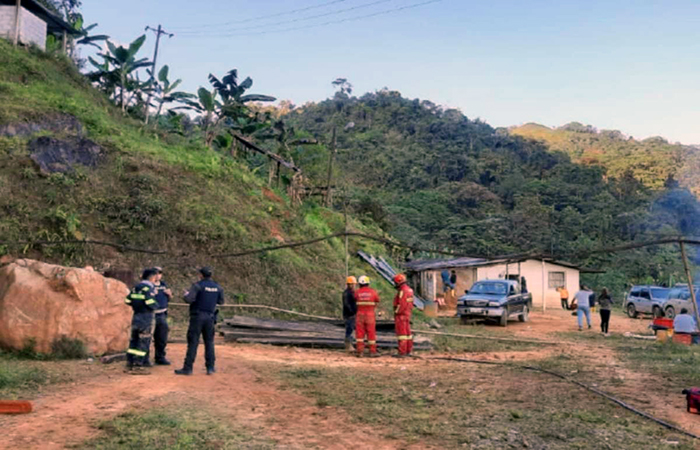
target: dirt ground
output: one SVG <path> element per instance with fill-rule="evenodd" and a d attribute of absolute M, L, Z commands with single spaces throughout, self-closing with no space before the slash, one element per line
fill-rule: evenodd
<path fill-rule="evenodd" d="M 354 358 L 339 352 L 262 346 L 217 345 L 217 374 L 209 377 L 204 374 L 202 355 L 198 357 L 197 373 L 190 377 L 177 377 L 172 371 L 182 360 L 185 349 L 184 344 L 170 344 L 169 352 L 173 367 L 156 367 L 151 376 L 135 376 L 122 373 L 120 363 L 106 367 L 103 373 L 81 382 L 58 386 L 34 400 L 34 413 L 29 415 L 0 417 L 0 427 L 3 431 L 0 448 L 57 449 L 82 443 L 98 434 L 97 423 L 123 412 L 136 409 L 146 409 L 155 402 L 185 393 L 190 400 L 216 406 L 223 419 L 265 435 L 277 443 L 279 448 L 323 448 L 334 449 L 368 447 L 379 449 L 412 448 L 431 448 L 428 443 L 410 445 L 383 437 L 389 434 L 367 425 L 347 425 L 353 421 L 341 408 L 319 408 L 312 399 L 285 390 L 274 382 L 261 378 L 254 368 L 261 363 L 285 364 L 290 366 L 321 365 L 332 368 L 370 365 L 375 368 L 426 363 L 420 360 L 405 361 L 386 357 L 374 360 Z M 566 354 L 607 367 L 611 374 L 625 380 L 624 384 L 604 389 L 626 401 L 633 402 L 644 391 L 647 404 L 636 405 L 662 418 L 676 423 L 689 431 L 700 434 L 700 421 L 685 412 L 684 400 L 680 395 L 671 399 L 665 398 L 646 388 L 652 382 L 647 375 L 625 369 L 608 348 L 587 342 L 561 338 L 561 333 L 577 331 L 575 320 L 567 311 L 555 311 L 545 313 L 532 313 L 528 323 L 511 322 L 506 330 L 492 329 L 506 336 L 532 339 L 561 340 L 561 346 L 549 346 L 518 352 L 474 353 L 454 355 L 478 359 L 519 360 L 537 360 L 560 354 Z M 635 320 L 614 316 L 611 323 L 612 333 L 648 333 L 649 320 Z M 595 333 L 599 324 L 594 317 L 594 329 L 582 333 Z M 430 364 L 451 364 L 431 360 Z"/>

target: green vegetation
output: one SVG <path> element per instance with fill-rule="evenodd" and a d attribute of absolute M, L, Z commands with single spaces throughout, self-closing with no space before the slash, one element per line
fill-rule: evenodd
<path fill-rule="evenodd" d="M 358 368 L 328 369 L 323 367 L 291 368 L 280 366 L 267 366 L 261 369 L 290 387 L 316 399 L 318 407 L 340 407 L 358 422 L 373 425 L 385 431 L 385 437 L 419 445 L 423 442 L 442 448 L 494 448 L 521 447 L 561 449 L 582 448 L 667 448 L 667 441 L 679 442 L 677 448 L 692 448 L 691 442 L 585 391 L 534 373 L 505 368 L 459 364 L 414 364 L 410 363 L 373 370 L 366 367 Z"/>
<path fill-rule="evenodd" d="M 183 450 L 213 449 L 275 449 L 274 443 L 259 436 L 252 435 L 245 431 L 233 429 L 227 422 L 226 427 L 215 419 L 210 412 L 193 405 L 187 406 L 178 404 L 176 408 L 161 407 L 143 412 L 128 412 L 99 424 L 102 434 L 96 438 L 85 443 L 81 448 L 90 449 L 136 449 L 155 448 Z"/>
<path fill-rule="evenodd" d="M 341 91 L 332 99 L 291 111 L 284 118 L 291 126 L 308 131 L 320 140 L 327 140 L 334 126 L 338 131 L 338 183 L 348 187 L 352 195 L 351 211 L 369 222 L 378 223 L 401 240 L 434 248 L 459 250 L 463 253 L 488 256 L 527 252 L 547 252 L 577 263 L 607 270 L 607 274 L 586 280 L 598 287 L 606 285 L 618 294 L 630 283 L 649 282 L 662 283 L 681 274 L 677 249 L 668 246 L 582 259 L 573 255 L 584 250 L 648 239 L 660 234 L 695 234 L 693 225 L 700 217 L 697 199 L 689 192 L 676 187 L 669 168 L 660 171 L 648 164 L 651 159 L 664 161 L 676 147 L 654 141 L 645 144 L 648 171 L 643 174 L 625 170 L 607 171 L 599 165 L 578 164 L 567 154 L 545 144 L 493 128 L 479 120 L 470 120 L 458 111 L 443 109 L 427 101 L 405 99 L 399 92 L 383 90 L 357 98 Z M 322 172 L 324 160 L 309 163 L 312 173 Z M 629 164 L 636 164 L 637 152 L 630 150 Z M 625 165 L 625 156 L 618 154 L 609 157 Z M 354 123 L 353 129 L 345 129 L 346 123 Z"/>

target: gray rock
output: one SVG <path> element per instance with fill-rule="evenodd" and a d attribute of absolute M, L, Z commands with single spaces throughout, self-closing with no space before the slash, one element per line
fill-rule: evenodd
<path fill-rule="evenodd" d="M 0 125 L 0 137 L 27 137 L 39 132 L 46 131 L 54 133 L 62 133 L 73 134 L 81 136 L 83 133 L 83 126 L 77 118 L 68 114 L 56 114 L 35 122 L 23 122 Z"/>
<path fill-rule="evenodd" d="M 72 172 L 75 165 L 80 165 L 88 167 L 95 167 L 102 158 L 104 153 L 101 147 L 89 139 L 81 138 L 72 138 L 65 140 L 61 140 L 50 137 L 43 136 L 35 139 L 30 142 L 28 146 L 31 158 L 39 167 L 41 171 L 46 174 L 59 172 L 64 173 Z"/>

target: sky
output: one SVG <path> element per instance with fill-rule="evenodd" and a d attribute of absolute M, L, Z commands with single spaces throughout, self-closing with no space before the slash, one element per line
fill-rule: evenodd
<path fill-rule="evenodd" d="M 443 0 L 412 7 L 429 0 L 119 0 L 83 0 L 82 12 L 87 23 L 99 23 L 96 33 L 110 35 L 115 42 L 127 43 L 144 33 L 145 26 L 162 27 L 176 36 L 162 38 L 158 65 L 169 64 L 171 77 L 183 79 L 182 89 L 193 92 L 207 84 L 208 73 L 221 76 L 234 67 L 255 81 L 251 93 L 267 94 L 301 105 L 309 101 L 320 101 L 333 95 L 332 79 L 347 77 L 357 95 L 385 88 L 399 91 L 407 98 L 417 98 L 460 110 L 471 119 L 479 118 L 498 128 L 533 122 L 556 127 L 575 120 L 602 129 L 617 129 L 634 138 L 661 136 L 673 142 L 700 144 L 700 30 L 700 1 L 592 0 L 527 1 L 521 0 Z M 151 56 L 156 38 L 150 32 L 142 56 Z"/>

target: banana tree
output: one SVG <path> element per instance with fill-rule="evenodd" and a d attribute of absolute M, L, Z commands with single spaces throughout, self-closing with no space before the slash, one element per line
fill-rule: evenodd
<path fill-rule="evenodd" d="M 197 98 L 192 94 L 180 91 L 176 91 L 177 87 L 183 82 L 180 78 L 171 83 L 168 76 L 169 74 L 169 66 L 165 64 L 158 73 L 158 78 L 159 84 L 156 90 L 159 92 L 158 103 L 158 107 L 156 113 L 156 119 L 161 115 L 163 107 L 165 104 L 181 102 L 182 104 L 185 100 Z"/>
<path fill-rule="evenodd" d="M 220 131 L 220 124 L 224 117 L 222 113 L 222 103 L 217 100 L 217 91 L 211 92 L 205 88 L 201 87 L 197 92 L 197 97 L 193 96 L 190 98 L 184 98 L 181 100 L 185 105 L 180 107 L 172 108 L 171 111 L 175 111 L 181 109 L 193 111 L 199 114 L 201 119 L 201 126 L 205 139 L 205 144 L 210 147 Z"/>
<path fill-rule="evenodd" d="M 277 99 L 271 96 L 258 94 L 245 94 L 246 91 L 252 87 L 253 81 L 249 76 L 242 82 L 238 84 L 238 72 L 236 68 L 230 71 L 220 80 L 211 73 L 208 79 L 222 100 L 222 113 L 226 116 L 234 120 L 242 116 L 249 116 L 250 114 L 248 109 L 245 105 L 250 102 L 272 102 Z"/>
<path fill-rule="evenodd" d="M 139 69 L 151 66 L 151 62 L 146 58 L 137 59 L 136 56 L 144 44 L 146 36 L 142 35 L 126 47 L 114 45 L 110 40 L 106 42 L 108 51 L 98 55 L 103 58 L 103 62 L 97 62 L 93 58 L 89 58 L 90 63 L 98 70 L 87 75 L 90 79 L 98 83 L 103 90 L 112 96 L 117 105 L 125 112 L 128 106 L 140 91 L 147 88 L 149 83 L 139 82 L 137 75 Z"/>

